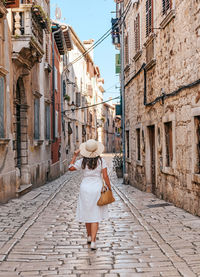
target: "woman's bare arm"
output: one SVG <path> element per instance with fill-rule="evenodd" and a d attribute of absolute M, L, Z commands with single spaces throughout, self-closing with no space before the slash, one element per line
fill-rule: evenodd
<path fill-rule="evenodd" d="M 108 178 L 107 168 L 103 168 L 105 169 L 102 169 L 103 179 L 104 179 L 107 186 L 108 186 L 109 190 L 111 190 L 111 185 L 109 177 Z"/>
<path fill-rule="evenodd" d="M 76 150 L 74 153 L 74 154 L 70 163 L 70 164 L 74 164 L 77 157 L 80 152 L 80 150 Z M 69 169 L 69 171 L 74 171 L 77 169 L 73 166 L 72 165 Z"/>

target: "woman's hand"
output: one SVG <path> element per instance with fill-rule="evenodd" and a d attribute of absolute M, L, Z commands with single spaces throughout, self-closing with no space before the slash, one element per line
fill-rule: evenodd
<path fill-rule="evenodd" d="M 80 154 L 80 149 L 79 149 L 75 151 L 74 150 L 74 155 L 77 156 L 78 156 L 79 152 Z"/>

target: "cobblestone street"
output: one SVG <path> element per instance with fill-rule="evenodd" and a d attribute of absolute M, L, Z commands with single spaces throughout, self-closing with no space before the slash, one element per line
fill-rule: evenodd
<path fill-rule="evenodd" d="M 97 241 L 97 251 L 92 252 L 86 242 L 86 234 L 84 225 L 73 222 L 81 177 L 79 172 L 68 172 L 55 181 L 45 185 L 30 192 L 19 199 L 13 200 L 6 204 L 1 206 L 0 213 L 0 276 L 6 277 L 25 276 L 34 277 L 38 276 L 47 277 L 64 277 L 68 276 L 85 277 L 89 276 L 96 277 L 136 277 L 154 277 L 158 276 L 169 277 L 176 277 L 180 276 L 191 277 L 200 276 L 200 222 L 199 218 L 171 205 L 149 193 L 142 192 L 128 185 L 123 185 L 121 179 L 117 179 L 112 171 L 111 176 L 116 202 L 109 206 L 110 219 L 100 224 Z M 111 156 L 106 155 L 106 158 L 111 167 Z"/>

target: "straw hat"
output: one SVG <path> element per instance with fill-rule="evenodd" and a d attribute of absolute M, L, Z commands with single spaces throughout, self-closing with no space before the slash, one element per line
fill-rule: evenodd
<path fill-rule="evenodd" d="M 94 158 L 101 155 L 104 150 L 104 145 L 100 142 L 97 141 L 93 139 L 91 139 L 85 142 L 80 145 L 80 154 L 85 157 L 90 158 Z"/>

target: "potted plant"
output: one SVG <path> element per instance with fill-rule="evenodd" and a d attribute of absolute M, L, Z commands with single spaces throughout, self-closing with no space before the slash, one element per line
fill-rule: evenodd
<path fill-rule="evenodd" d="M 65 93 L 64 98 L 65 100 L 69 102 L 70 100 L 70 96 L 66 94 Z"/>
<path fill-rule="evenodd" d="M 116 154 L 115 154 L 112 161 L 113 163 L 113 168 L 116 172 L 118 178 L 123 178 L 123 155 L 120 153 Z"/>

